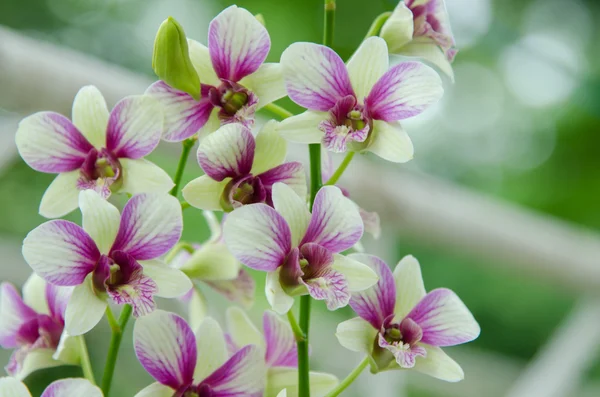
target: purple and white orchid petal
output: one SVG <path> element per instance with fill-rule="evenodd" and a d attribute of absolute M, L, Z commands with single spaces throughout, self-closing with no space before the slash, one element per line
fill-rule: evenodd
<path fill-rule="evenodd" d="M 234 6 L 229 6 L 212 20 L 209 26 L 208 39 L 208 47 L 215 72 L 219 78 L 236 82 L 258 70 L 265 60 L 271 46 L 269 35 L 266 29 L 248 10 Z"/>
<path fill-rule="evenodd" d="M 323 138 L 323 132 L 319 129 L 319 125 L 330 118 L 329 113 L 324 112 L 307 111 L 298 115 L 287 118 L 278 124 L 277 129 L 280 135 L 285 139 L 291 142 L 308 144 L 313 143 L 320 143 Z"/>
<path fill-rule="evenodd" d="M 0 397 L 32 397 L 25 385 L 14 377 L 0 377 Z"/>
<path fill-rule="evenodd" d="M 215 397 L 262 397 L 265 384 L 266 372 L 266 368 L 264 364 L 263 353 L 260 349 L 255 346 L 250 345 L 243 348 L 235 354 L 213 373 L 202 381 L 201 385 L 208 385 L 210 389 Z"/>
<path fill-rule="evenodd" d="M 196 342 L 196 346 L 198 354 L 194 372 L 194 382 L 200 382 L 210 375 L 225 363 L 229 355 L 227 349 L 227 345 L 223 331 L 218 323 L 210 317 L 205 317 L 196 333 L 198 336 Z"/>
<path fill-rule="evenodd" d="M 272 271 L 280 266 L 291 249 L 291 231 L 285 219 L 272 208 L 264 204 L 250 204 L 237 209 L 227 216 L 224 224 L 223 233 L 226 244 L 231 253 L 243 264 L 256 270 Z"/>
<path fill-rule="evenodd" d="M 194 369 L 197 359 L 196 338 L 188 324 L 178 315 L 160 310 L 156 310 L 152 313 L 137 319 L 134 328 L 134 349 L 139 362 L 150 375 L 159 382 L 176 390 L 183 386 L 188 385 L 193 381 Z"/>
<path fill-rule="evenodd" d="M 76 336 L 70 336 L 67 332 L 63 332 L 59 341 L 58 345 L 56 349 L 52 355 L 52 359 L 59 362 L 59 365 L 65 364 L 76 365 L 81 365 L 81 355 L 80 342 Z"/>
<path fill-rule="evenodd" d="M 289 324 L 281 319 L 278 315 L 270 311 L 266 311 L 263 316 L 263 328 L 266 345 L 266 351 L 265 358 L 267 367 L 297 367 L 297 350 L 295 338 L 292 330 Z"/>
<path fill-rule="evenodd" d="M 179 142 L 191 137 L 199 132 L 207 123 L 214 107 L 208 98 L 206 91 L 200 101 L 197 101 L 188 94 L 184 92 L 174 89 L 162 81 L 158 81 L 151 85 L 146 91 L 146 95 L 154 99 L 160 103 L 164 116 L 164 129 L 162 139 L 169 142 Z"/>
<path fill-rule="evenodd" d="M 350 248 L 359 241 L 363 233 L 363 224 L 359 213 L 354 203 L 343 195 L 340 189 L 334 186 L 325 186 L 317 193 L 313 207 L 312 217 L 305 236 L 302 243 L 314 242 L 336 253 Z"/>
<path fill-rule="evenodd" d="M 443 89 L 441 80 L 438 74 L 430 67 L 418 62 L 409 61 L 398 64 L 389 69 L 374 86 L 366 99 L 365 103 L 373 119 L 393 122 L 418 115 L 428 107 L 438 101 L 443 96 Z"/>
<path fill-rule="evenodd" d="M 400 321 L 405 318 L 408 314 L 419 302 L 426 294 L 419 263 L 416 258 L 411 255 L 407 255 L 399 262 L 394 270 L 393 274 L 395 282 L 395 290 L 396 292 L 394 313 L 396 321 Z"/>
<path fill-rule="evenodd" d="M 296 368 L 277 367 L 273 368 L 269 368 L 267 375 L 267 384 L 264 397 L 279 397 L 282 390 L 287 391 L 287 397 L 298 397 L 298 372 Z M 316 397 L 324 397 L 330 392 L 339 384 L 339 380 L 333 375 L 327 373 L 315 372 L 311 371 L 309 375 L 310 395 Z"/>
<path fill-rule="evenodd" d="M 175 197 L 165 194 L 152 193 L 136 195 L 128 201 L 123 210 L 119 230 L 111 251 L 123 250 L 137 260 L 147 260 L 156 258 L 168 252 L 180 239 L 183 226 L 181 205 Z"/>
<path fill-rule="evenodd" d="M 57 113 L 51 112 L 39 112 L 24 119 L 20 122 L 16 135 L 16 144 L 19 152 L 24 161 L 32 168 L 40 172 L 53 173 L 58 173 L 72 171 L 78 169 L 83 163 L 87 154 L 93 147 L 69 119 Z"/>
<path fill-rule="evenodd" d="M 406 45 L 412 41 L 414 32 L 413 13 L 404 2 L 399 2 L 388 19 L 381 28 L 380 37 L 385 40 L 389 48 L 390 53 L 398 53 L 403 50 Z"/>
<path fill-rule="evenodd" d="M 174 391 L 173 389 L 160 383 L 156 382 L 146 387 L 137 393 L 134 397 L 173 397 Z"/>
<path fill-rule="evenodd" d="M 340 254 L 333 254 L 334 260 L 332 267 L 333 269 L 338 271 L 343 274 L 348 286 L 349 291 L 353 293 L 358 291 L 362 291 L 368 289 L 378 283 L 379 278 L 378 274 L 371 268 L 367 265 L 356 260 L 356 258 L 344 256 Z"/>
<path fill-rule="evenodd" d="M 279 314 L 286 314 L 292 307 L 294 303 L 294 298 L 288 295 L 283 289 L 280 282 L 280 272 L 281 268 L 277 268 L 276 270 L 268 273 L 267 274 L 265 286 L 265 294 L 268 302 L 274 311 Z"/>
<path fill-rule="evenodd" d="M 57 285 L 70 286 L 81 284 L 85 278 L 94 268 L 100 256 L 100 252 L 91 237 L 79 226 L 72 222 L 61 220 L 53 220 L 39 226 L 28 234 L 23 243 L 22 253 L 26 261 L 36 273 L 47 281 Z"/>
<path fill-rule="evenodd" d="M 249 174 L 254 160 L 255 141 L 249 129 L 238 123 L 233 123 L 225 125 L 202 141 L 198 149 L 197 155 L 199 164 L 205 173 L 213 179 L 220 182 L 227 178 L 233 178 Z"/>
<path fill-rule="evenodd" d="M 263 63 L 257 71 L 243 78 L 239 83 L 251 91 L 258 97 L 258 103 L 256 110 L 260 109 L 266 105 L 286 96 L 287 94 L 283 77 L 283 70 L 280 64 L 276 63 Z"/>
<path fill-rule="evenodd" d="M 344 347 L 352 351 L 359 352 L 367 354 L 371 354 L 374 342 L 376 339 L 378 333 L 378 329 L 373 328 L 371 324 L 365 320 L 359 317 L 358 317 L 342 322 L 338 326 L 335 334 L 340 344 Z"/>
<path fill-rule="evenodd" d="M 295 193 L 297 195 L 301 197 L 306 197 L 307 193 L 306 174 L 302 163 L 298 162 L 287 162 L 256 176 L 260 179 L 260 180 L 268 193 L 274 184 L 278 183 L 282 183 L 290 187 Z M 267 202 L 269 202 L 269 194 L 267 197 Z"/>
<path fill-rule="evenodd" d="M 360 46 L 348 61 L 347 68 L 351 83 L 359 102 L 363 102 L 368 95 L 375 84 L 385 73 L 388 69 L 389 63 L 387 46 L 384 40 L 379 37 L 371 37 L 362 42 Z"/>
<path fill-rule="evenodd" d="M 49 315 L 50 311 L 46 297 L 47 293 L 47 287 L 51 285 L 35 273 L 32 273 L 22 286 L 23 302 L 39 314 L 45 314 Z"/>
<path fill-rule="evenodd" d="M 228 333 L 236 347 L 239 348 L 249 345 L 254 345 L 263 349 L 268 348 L 265 344 L 265 339 L 260 331 L 257 329 L 244 311 L 238 307 L 229 307 L 226 312 L 227 329 Z"/>
<path fill-rule="evenodd" d="M 9 283 L 5 282 L 0 285 L 0 346 L 5 349 L 10 349 L 18 347 L 18 332 L 22 325 L 37 316 L 37 313 L 23 301 L 16 287 Z"/>
<path fill-rule="evenodd" d="M 132 195 L 144 193 L 167 193 L 173 188 L 174 184 L 171 178 L 164 170 L 148 160 L 142 159 L 128 159 L 124 158 L 120 160 L 123 173 L 123 183 L 121 190 Z"/>
<path fill-rule="evenodd" d="M 154 294 L 157 296 L 167 298 L 175 298 L 185 295 L 192 287 L 192 283 L 188 276 L 180 270 L 168 266 L 164 263 L 158 260 L 153 260 L 149 261 L 144 261 L 140 263 L 142 265 L 144 275 L 150 277 L 156 284 L 159 290 Z"/>
<path fill-rule="evenodd" d="M 477 338 L 480 333 L 480 327 L 469 310 L 456 294 L 451 290 L 443 288 L 439 288 L 428 293 L 411 311 L 406 317 L 415 321 L 422 329 L 423 335 L 420 342 L 435 346 L 451 346 L 468 342 Z"/>
<path fill-rule="evenodd" d="M 218 86 L 222 83 L 214 70 L 208 47 L 192 39 L 187 38 L 188 45 L 188 49 L 191 62 L 201 79 L 203 85 Z"/>
<path fill-rule="evenodd" d="M 426 351 L 426 357 L 422 357 L 417 360 L 414 369 L 417 371 L 444 381 L 451 382 L 457 382 L 464 379 L 464 373 L 460 365 L 446 354 L 441 348 L 432 346 L 423 345 L 423 347 Z"/>
<path fill-rule="evenodd" d="M 72 117 L 73 123 L 91 144 L 97 149 L 101 149 L 105 147 L 106 143 L 106 135 L 109 117 L 109 112 L 104 98 L 96 86 L 89 85 L 81 88 L 75 97 L 72 109 Z"/>
<path fill-rule="evenodd" d="M 90 380 L 79 378 L 72 378 L 68 379 L 64 379 L 58 380 L 50 384 L 45 390 L 40 397 L 58 397 L 75 396 L 98 397 L 103 397 L 102 390 L 88 381 Z"/>
<path fill-rule="evenodd" d="M 427 352 L 423 346 L 405 344 L 402 342 L 397 342 L 389 343 L 380 333 L 378 336 L 378 343 L 380 347 L 385 349 L 392 353 L 395 358 L 398 365 L 402 368 L 412 368 L 416 365 L 417 357 L 426 357 Z"/>
<path fill-rule="evenodd" d="M 162 108 L 159 101 L 147 95 L 128 96 L 118 102 L 111 112 L 107 129 L 106 148 L 120 158 L 138 159 L 147 155 L 153 151 L 159 143 L 163 130 L 164 117 Z"/>
<path fill-rule="evenodd" d="M 332 269 L 328 269 L 322 272 L 319 277 L 313 278 L 305 282 L 306 286 L 311 297 L 317 300 L 325 300 L 328 309 L 332 311 L 345 306 L 349 303 L 351 297 L 346 280 L 343 274 Z"/>
<path fill-rule="evenodd" d="M 191 181 L 182 189 L 182 194 L 185 200 L 191 205 L 200 209 L 214 211 L 222 211 L 221 198 L 225 188 L 230 179 L 228 179 L 218 182 L 206 175 L 202 175 L 202 176 Z"/>
<path fill-rule="evenodd" d="M 64 216 L 74 210 L 78 207 L 78 200 L 80 191 L 77 187 L 77 183 L 81 175 L 79 169 L 63 173 L 56 176 L 56 177 L 46 190 L 41 200 L 39 211 L 40 215 L 49 218 L 56 218 Z"/>
<path fill-rule="evenodd" d="M 14 373 L 11 368 L 6 368 L 8 374 L 20 380 L 26 379 L 31 374 L 39 370 L 51 368 L 63 365 L 66 363 L 56 361 L 53 357 L 53 349 L 47 348 L 40 348 L 27 351 L 25 356 Z M 13 355 L 18 353 L 16 350 Z M 4 396 L 0 393 L 2 397 Z"/>
<path fill-rule="evenodd" d="M 385 319 L 394 314 L 394 309 L 396 301 L 396 288 L 394 278 L 391 270 L 386 263 L 376 256 L 363 254 L 351 254 L 349 257 L 370 267 L 376 274 L 379 280 L 375 286 L 364 291 L 353 293 L 350 305 L 355 312 L 362 318 L 367 321 L 376 329 L 381 329 L 384 323 Z"/>
<path fill-rule="evenodd" d="M 45 299 L 47 302 L 49 314 L 52 318 L 57 319 L 64 321 L 65 317 L 66 309 L 74 288 L 72 287 L 60 287 L 50 283 L 46 283 L 44 290 L 45 292 Z"/>
<path fill-rule="evenodd" d="M 106 299 L 98 296 L 95 291 L 92 282 L 92 276 L 90 275 L 85 279 L 83 283 L 75 287 L 66 308 L 65 317 L 65 327 L 68 334 L 73 336 L 82 335 L 86 333 L 96 326 L 102 318 L 108 305 Z"/>
<path fill-rule="evenodd" d="M 287 143 L 278 133 L 276 121 L 271 120 L 262 127 L 255 139 L 256 144 L 255 149 L 254 160 L 251 171 L 252 175 L 258 175 L 283 163 L 287 153 Z"/>
<path fill-rule="evenodd" d="M 82 214 L 82 226 L 85 231 L 94 241 L 100 252 L 106 255 L 115 241 L 118 231 L 121 217 L 118 209 L 99 195 L 99 194 L 92 190 L 85 190 L 80 192 L 79 199 L 79 204 Z"/>
<path fill-rule="evenodd" d="M 254 301 L 256 287 L 254 279 L 245 269 L 240 269 L 237 277 L 231 280 L 209 281 L 204 282 L 219 293 L 223 295 L 229 300 L 240 304 L 246 308 L 249 308 L 253 305 Z"/>
<path fill-rule="evenodd" d="M 275 183 L 272 189 L 272 197 L 274 208 L 286 221 L 290 229 L 292 246 L 297 247 L 303 238 L 308 227 L 311 217 L 304 196 L 300 196 L 290 187 L 283 183 Z"/>
<path fill-rule="evenodd" d="M 291 45 L 282 53 L 281 60 L 286 87 L 289 97 L 296 103 L 310 110 L 327 111 L 334 107 L 338 99 L 354 94 L 346 66 L 341 58 L 332 50 L 325 46 L 312 43 L 299 42 Z"/>
<path fill-rule="evenodd" d="M 414 152 L 414 148 L 410 138 L 399 123 L 389 123 L 382 121 L 374 120 L 373 134 L 374 134 L 373 140 L 366 150 L 370 151 L 385 160 L 397 163 L 404 163 L 409 161 L 413 158 Z"/>

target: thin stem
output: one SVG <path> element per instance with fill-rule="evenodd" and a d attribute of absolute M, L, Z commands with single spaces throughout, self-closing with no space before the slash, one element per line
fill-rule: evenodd
<path fill-rule="evenodd" d="M 190 138 L 182 141 L 182 151 L 174 179 L 174 186 L 171 191 L 170 194 L 177 197 L 181 181 L 187 161 L 189 154 L 197 139 L 198 138 Z"/>
<path fill-rule="evenodd" d="M 325 184 L 326 185 L 335 185 L 346 169 L 352 160 L 356 152 L 349 151 L 347 154 L 340 165 L 334 173 L 330 178 Z"/>
<path fill-rule="evenodd" d="M 112 311 L 108 305 L 106 311 L 107 320 L 111 329 L 112 333 L 117 332 L 121 329 L 119 329 L 119 325 Z"/>
<path fill-rule="evenodd" d="M 336 0 L 325 0 L 324 28 L 323 44 L 329 47 L 332 47 L 334 34 L 334 24 L 335 20 Z"/>
<path fill-rule="evenodd" d="M 336 388 L 326 395 L 326 397 L 335 397 L 342 393 L 347 387 L 351 385 L 362 372 L 369 364 L 369 358 L 365 356 L 365 359 L 345 378 Z"/>
<path fill-rule="evenodd" d="M 164 259 L 165 263 L 169 264 L 181 250 L 184 250 L 190 253 L 194 253 L 195 251 L 193 245 L 187 242 L 180 241 L 180 242 L 175 245 L 167 254 Z"/>
<path fill-rule="evenodd" d="M 383 25 L 389 18 L 392 14 L 392 12 L 385 12 L 381 14 L 373 21 L 373 22 L 368 31 L 364 39 L 374 36 L 378 35 Z"/>
<path fill-rule="evenodd" d="M 293 116 L 293 113 L 292 113 L 286 109 L 278 105 L 271 103 L 264 106 L 263 109 L 268 111 L 277 116 L 282 120 Z"/>
<path fill-rule="evenodd" d="M 304 340 L 305 338 L 304 334 L 302 330 L 299 326 L 297 321 L 292 311 L 293 310 L 289 310 L 287 314 L 288 320 L 294 334 L 295 338 L 297 342 Z"/>
<path fill-rule="evenodd" d="M 110 343 L 102 379 L 102 389 L 104 397 L 108 397 L 119 351 L 120 346 L 125 328 L 132 312 L 132 305 L 125 305 L 123 308 L 119 318 L 118 323 L 111 324 L 112 332 Z M 110 324 L 111 322 L 110 318 L 114 319 L 112 313 L 109 308 L 106 313 Z"/>
<path fill-rule="evenodd" d="M 77 337 L 79 343 L 79 347 L 81 359 L 81 367 L 85 378 L 89 380 L 92 384 L 96 384 L 90 359 L 89 354 L 84 336 L 85 335 L 81 335 Z"/>
<path fill-rule="evenodd" d="M 310 207 L 311 209 L 317 193 L 322 186 L 321 159 L 321 144 L 309 144 L 310 173 L 310 180 L 311 184 L 310 195 Z"/>
<path fill-rule="evenodd" d="M 311 299 L 310 295 L 305 295 L 300 297 L 300 307 L 299 326 L 304 337 L 303 339 L 297 341 L 298 363 L 298 385 L 299 397 L 310 397 L 310 382 L 309 375 L 310 371 L 309 354 L 309 333 L 310 319 Z"/>

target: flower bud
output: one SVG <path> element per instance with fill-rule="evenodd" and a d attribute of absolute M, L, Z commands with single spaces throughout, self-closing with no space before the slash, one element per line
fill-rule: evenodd
<path fill-rule="evenodd" d="M 152 66 L 157 76 L 171 87 L 187 93 L 197 100 L 200 98 L 200 79 L 190 59 L 187 39 L 184 31 L 180 24 L 173 18 L 169 17 L 160 26 L 155 39 Z"/>

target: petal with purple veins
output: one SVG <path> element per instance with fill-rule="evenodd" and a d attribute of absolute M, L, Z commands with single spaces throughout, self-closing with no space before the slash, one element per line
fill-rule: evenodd
<path fill-rule="evenodd" d="M 18 333 L 21 326 L 38 315 L 32 308 L 25 304 L 16 288 L 10 283 L 5 282 L 0 285 L 0 345 L 5 349 L 17 348 L 18 344 L 17 340 L 19 336 Z"/>
<path fill-rule="evenodd" d="M 320 273 L 318 277 L 305 281 L 309 294 L 316 300 L 325 300 L 329 310 L 335 310 L 345 306 L 349 303 L 351 295 L 348 290 L 348 286 L 343 274 L 332 269 L 328 269 Z"/>
<path fill-rule="evenodd" d="M 69 378 L 71 379 L 61 379 L 50 384 L 44 391 L 40 397 L 56 397 L 75 396 L 98 397 L 103 397 L 102 391 L 96 386 L 86 379 Z"/>
<path fill-rule="evenodd" d="M 426 357 L 427 352 L 424 347 L 417 345 L 411 345 L 400 342 L 388 342 L 380 333 L 378 337 L 378 342 L 379 346 L 391 352 L 394 356 L 398 365 L 402 368 L 414 368 L 418 356 Z"/>
<path fill-rule="evenodd" d="M 64 322 L 66 309 L 71 296 L 73 292 L 73 287 L 60 287 L 50 283 L 47 283 L 45 287 L 45 297 L 48 305 L 49 311 L 50 316 L 54 319 L 58 319 Z"/>
<path fill-rule="evenodd" d="M 266 353 L 265 358 L 267 367 L 297 367 L 297 350 L 295 338 L 292 330 L 289 324 L 281 319 L 278 315 L 270 311 L 266 311 L 263 316 L 263 329 L 266 345 Z"/>
<path fill-rule="evenodd" d="M 277 183 L 282 183 L 290 187 L 296 194 L 302 198 L 306 197 L 307 191 L 306 177 L 303 165 L 299 162 L 287 162 L 256 176 L 258 177 L 267 191 L 267 203 L 271 203 L 272 197 L 272 186 Z"/>

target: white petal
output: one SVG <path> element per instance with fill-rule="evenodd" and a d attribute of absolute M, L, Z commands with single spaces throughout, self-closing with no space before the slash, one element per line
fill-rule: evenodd
<path fill-rule="evenodd" d="M 286 389 L 282 390 L 279 394 L 278 392 L 277 397 L 287 397 L 287 390 Z"/>
<path fill-rule="evenodd" d="M 378 332 L 371 324 L 359 317 L 354 318 L 343 322 L 338 325 L 335 335 L 342 346 L 352 351 L 370 354 L 374 345 Z"/>
<path fill-rule="evenodd" d="M 187 293 L 192 287 L 192 281 L 181 270 L 172 268 L 158 260 L 154 260 L 150 261 L 145 261 L 141 262 L 144 274 L 156 282 L 158 289 L 159 290 L 154 294 L 161 297 L 170 298 L 179 297 Z"/>
<path fill-rule="evenodd" d="M 77 187 L 77 182 L 80 177 L 80 170 L 76 170 L 58 174 L 49 186 L 42 197 L 39 209 L 39 214 L 47 218 L 56 218 L 64 216 L 74 210 L 78 207 L 79 190 Z"/>
<path fill-rule="evenodd" d="M 450 382 L 457 382 L 464 379 L 464 373 L 460 365 L 447 355 L 441 348 L 427 345 L 421 345 L 426 349 L 427 353 L 426 357 L 418 357 L 414 368 L 415 370 L 439 379 Z"/>
<path fill-rule="evenodd" d="M 39 370 L 56 367 L 65 364 L 53 359 L 53 349 L 36 349 L 27 353 L 27 354 L 22 364 L 21 370 L 14 376 L 20 380 L 27 378 L 31 374 Z M 0 391 L 0 397 L 3 396 Z"/>
<path fill-rule="evenodd" d="M 193 289 L 191 293 L 191 298 L 188 304 L 189 324 L 193 331 L 196 332 L 208 314 L 208 303 L 206 299 L 198 287 L 194 285 Z"/>
<path fill-rule="evenodd" d="M 202 44 L 192 39 L 187 39 L 190 59 L 200 78 L 202 84 L 206 84 L 214 86 L 219 86 L 221 82 L 214 71 L 208 48 Z"/>
<path fill-rule="evenodd" d="M 288 295 L 283 289 L 280 283 L 279 279 L 280 267 L 276 270 L 268 273 L 266 279 L 265 291 L 267 300 L 275 312 L 279 314 L 286 314 L 290 310 L 294 303 L 294 298 Z"/>
<path fill-rule="evenodd" d="M 207 281 L 218 281 L 235 279 L 238 275 L 241 265 L 223 243 L 212 243 L 210 242 L 203 245 L 191 255 L 179 269 L 192 278 Z"/>
<path fill-rule="evenodd" d="M 254 160 L 251 172 L 252 174 L 257 175 L 284 163 L 287 152 L 287 143 L 279 134 L 277 128 L 277 122 L 273 121 L 268 121 L 262 128 L 255 138 L 256 144 L 255 149 Z"/>
<path fill-rule="evenodd" d="M 213 318 L 206 317 L 200 326 L 196 334 L 197 344 L 197 361 L 194 376 L 194 381 L 199 382 L 204 379 L 227 361 L 229 355 L 228 354 L 227 346 L 223 331 L 219 325 Z"/>
<path fill-rule="evenodd" d="M 215 181 L 206 175 L 202 175 L 202 176 L 191 181 L 182 189 L 182 193 L 185 200 L 194 207 L 206 210 L 219 211 L 223 211 L 220 203 L 221 197 L 226 186 L 230 179 L 226 179 L 220 182 Z"/>
<path fill-rule="evenodd" d="M 79 204 L 82 214 L 82 224 L 83 228 L 93 239 L 102 254 L 107 254 L 114 242 L 118 231 L 121 217 L 118 209 L 93 190 L 85 190 L 80 192 L 79 199 Z"/>
<path fill-rule="evenodd" d="M 89 380 L 80 378 L 70 378 L 68 379 L 62 379 L 54 382 L 49 385 L 40 397 L 61 397 L 74 396 L 97 397 L 103 397 L 101 389 L 91 383 Z"/>
<path fill-rule="evenodd" d="M 282 137 L 291 142 L 308 144 L 313 143 L 320 143 L 324 134 L 319 128 L 319 124 L 330 116 L 326 112 L 307 111 L 298 115 L 287 118 L 278 124 L 277 129 Z"/>
<path fill-rule="evenodd" d="M 399 123 L 388 123 L 383 121 L 375 120 L 373 132 L 374 136 L 371 145 L 368 146 L 367 150 L 386 160 L 397 163 L 403 163 L 413 159 L 414 148 L 411 140 Z"/>
<path fill-rule="evenodd" d="M 416 258 L 410 255 L 403 258 L 398 264 L 393 272 L 396 285 L 396 295 L 395 318 L 399 320 L 404 318 L 417 304 L 426 294 L 425 288 L 423 282 L 420 266 Z"/>
<path fill-rule="evenodd" d="M 259 100 L 257 110 L 276 100 L 284 97 L 287 95 L 284 83 L 282 67 L 277 63 L 264 63 L 257 71 L 241 80 L 240 84 L 244 86 L 256 94 Z"/>
<path fill-rule="evenodd" d="M 269 369 L 267 373 L 267 387 L 265 391 L 265 397 L 280 397 L 280 392 L 287 391 L 287 397 L 298 397 L 298 374 L 297 369 L 293 368 L 277 367 Z M 310 394 L 314 397 L 323 397 L 340 383 L 335 376 L 330 374 L 311 371 L 309 375 L 310 379 Z"/>
<path fill-rule="evenodd" d="M 292 238 L 292 246 L 297 247 L 305 234 L 311 217 L 306 201 L 295 193 L 288 185 L 281 183 L 277 183 L 273 185 L 272 196 L 274 208 L 286 221 L 290 227 Z"/>
<path fill-rule="evenodd" d="M 11 377 L 2 377 L 0 380 L 0 397 L 32 397 L 25 385 L 16 379 Z"/>
<path fill-rule="evenodd" d="M 263 335 L 254 325 L 243 310 L 238 307 L 229 307 L 226 313 L 227 327 L 228 333 L 237 347 L 240 348 L 249 345 L 254 345 L 263 348 L 265 344 Z"/>
<path fill-rule="evenodd" d="M 83 86 L 77 94 L 74 100 L 72 111 L 72 117 L 73 123 L 93 146 L 99 149 L 106 147 L 106 133 L 109 116 L 109 112 L 104 98 L 98 89 L 94 86 Z"/>
<path fill-rule="evenodd" d="M 49 314 L 49 310 L 48 303 L 46 299 L 46 281 L 45 281 L 35 273 L 32 273 L 22 287 L 23 297 L 24 302 L 38 313 L 45 314 Z"/>
<path fill-rule="evenodd" d="M 425 44 L 419 43 L 411 43 L 401 48 L 401 49 L 398 53 L 404 56 L 419 58 L 431 64 L 447 75 L 453 83 L 454 81 L 454 74 L 452 66 L 443 50 L 435 44 L 429 43 Z"/>
<path fill-rule="evenodd" d="M 68 335 L 68 334 L 65 330 L 62 334 L 58 345 L 52 356 L 54 360 L 73 365 L 80 365 L 81 354 L 80 348 L 79 341 L 76 339 L 85 337 L 82 335 L 76 337 Z"/>
<path fill-rule="evenodd" d="M 99 297 L 95 294 L 92 284 L 91 274 L 81 285 L 75 287 L 72 295 L 67 306 L 65 317 L 65 327 L 68 333 L 73 336 L 85 334 L 93 328 L 99 323 L 103 316 L 107 306 L 106 300 Z"/>
<path fill-rule="evenodd" d="M 137 393 L 134 397 L 172 397 L 174 393 L 174 390 L 167 386 L 163 385 L 157 382 L 146 387 Z"/>
<path fill-rule="evenodd" d="M 122 166 L 123 172 L 123 184 L 120 191 L 126 192 L 132 195 L 143 193 L 167 193 L 173 188 L 174 184 L 171 178 L 164 170 L 153 163 L 144 159 L 131 159 L 123 158 L 119 160 Z"/>
<path fill-rule="evenodd" d="M 379 37 L 370 37 L 364 41 L 352 56 L 348 62 L 347 67 L 351 82 L 357 98 L 361 102 L 366 98 L 374 85 L 387 71 L 389 63 L 387 46 L 384 40 Z"/>
<path fill-rule="evenodd" d="M 397 53 L 407 44 L 412 41 L 414 29 L 413 16 L 412 11 L 401 1 L 394 10 L 392 14 L 381 28 L 380 37 L 385 40 L 389 48 L 390 53 Z"/>
<path fill-rule="evenodd" d="M 332 267 L 343 274 L 348 284 L 348 288 L 351 292 L 364 290 L 376 284 L 378 280 L 377 274 L 368 266 L 343 255 L 339 254 L 334 254 L 334 262 Z"/>

